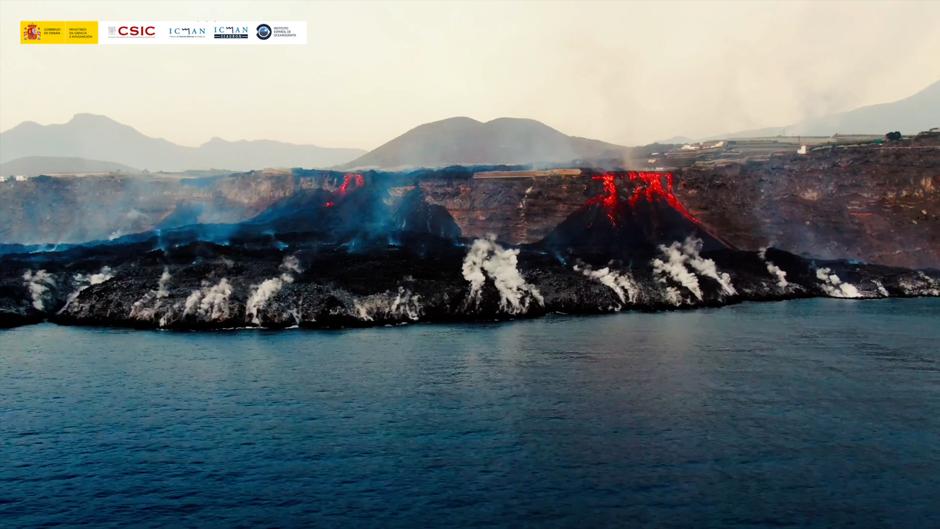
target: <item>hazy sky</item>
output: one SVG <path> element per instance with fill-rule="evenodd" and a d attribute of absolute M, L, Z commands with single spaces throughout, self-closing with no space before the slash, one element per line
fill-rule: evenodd
<path fill-rule="evenodd" d="M 226 139 L 270 139 L 327 146 L 374 147 L 418 124 L 461 114 L 482 120 L 505 116 L 536 118 L 567 133 L 625 144 L 646 143 L 675 135 L 700 136 L 750 128 L 790 124 L 803 118 L 903 98 L 940 79 L 940 2 L 880 3 L 518 3 L 445 3 L 165 2 L 0 2 L 0 131 L 26 120 L 57 124 L 80 112 L 105 114 L 151 135 L 194 146 L 216 135 Z M 17 43 L 20 19 L 73 20 L 307 20 L 307 46 L 24 46 Z"/>

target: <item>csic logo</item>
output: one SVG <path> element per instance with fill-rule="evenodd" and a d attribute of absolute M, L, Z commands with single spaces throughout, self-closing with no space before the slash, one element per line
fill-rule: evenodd
<path fill-rule="evenodd" d="M 256 33 L 257 37 L 261 40 L 267 40 L 271 36 L 272 32 L 271 27 L 268 25 L 263 23 L 258 25 L 256 29 Z"/>
<path fill-rule="evenodd" d="M 154 25 L 144 26 L 131 26 L 124 25 L 120 26 L 109 26 L 109 36 L 117 38 L 153 38 L 156 34 L 156 29 Z"/>
<path fill-rule="evenodd" d="M 24 31 L 24 38 L 27 40 L 41 40 L 41 32 L 39 27 L 35 24 L 29 24 Z"/>

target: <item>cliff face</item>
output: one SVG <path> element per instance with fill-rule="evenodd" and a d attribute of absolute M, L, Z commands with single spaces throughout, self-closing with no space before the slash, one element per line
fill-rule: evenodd
<path fill-rule="evenodd" d="M 740 249 L 755 250 L 771 245 L 819 258 L 846 258 L 904 267 L 940 267 L 940 144 L 898 147 L 870 146 L 824 150 L 803 155 L 793 154 L 772 155 L 768 160 L 698 164 L 675 171 L 676 195 L 704 225 Z M 530 243 L 539 240 L 598 191 L 601 185 L 588 174 L 574 176 L 494 177 L 455 182 L 430 180 L 420 183 L 430 201 L 448 208 L 466 236 L 477 237 L 489 233 L 512 243 Z"/>
<path fill-rule="evenodd" d="M 825 258 L 841 257 L 908 267 L 939 267 L 940 261 L 940 146 L 913 145 L 906 147 L 863 147 L 826 150 L 805 155 L 790 154 L 773 156 L 767 161 L 688 168 L 678 173 L 680 183 L 677 193 L 700 218 L 738 246 L 749 249 L 770 245 L 787 248 L 795 252 Z"/>
<path fill-rule="evenodd" d="M 675 172 L 675 195 L 705 227 L 739 249 L 754 250 L 771 245 L 818 258 L 846 258 L 903 267 L 940 267 L 940 137 L 894 144 L 841 147 L 812 151 L 806 155 L 777 153 L 763 159 L 693 161 Z M 103 177 L 45 177 L 0 183 L 0 243 L 78 242 L 194 223 L 226 223 L 243 221 L 296 194 L 318 189 L 333 191 L 343 184 L 344 173 L 324 171 L 265 171 L 202 179 Z M 372 179 L 390 187 L 389 201 L 401 200 L 417 184 L 429 204 L 446 208 L 465 237 L 476 238 L 492 233 L 500 240 L 512 244 L 538 242 L 591 198 L 603 192 L 603 185 L 590 170 L 476 174 L 464 170 L 403 173 L 368 173 Z"/>

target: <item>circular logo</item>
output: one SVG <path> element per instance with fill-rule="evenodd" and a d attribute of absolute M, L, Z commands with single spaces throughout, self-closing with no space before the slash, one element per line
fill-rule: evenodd
<path fill-rule="evenodd" d="M 259 39 L 263 40 L 267 40 L 271 35 L 272 31 L 269 25 L 265 24 L 261 24 L 257 26 L 257 32 L 256 34 Z"/>

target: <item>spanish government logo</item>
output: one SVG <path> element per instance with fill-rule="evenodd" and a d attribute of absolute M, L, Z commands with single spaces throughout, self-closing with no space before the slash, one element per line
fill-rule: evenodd
<path fill-rule="evenodd" d="M 27 24 L 22 37 L 26 40 L 31 40 L 36 41 L 41 40 L 41 31 L 37 24 Z"/>

